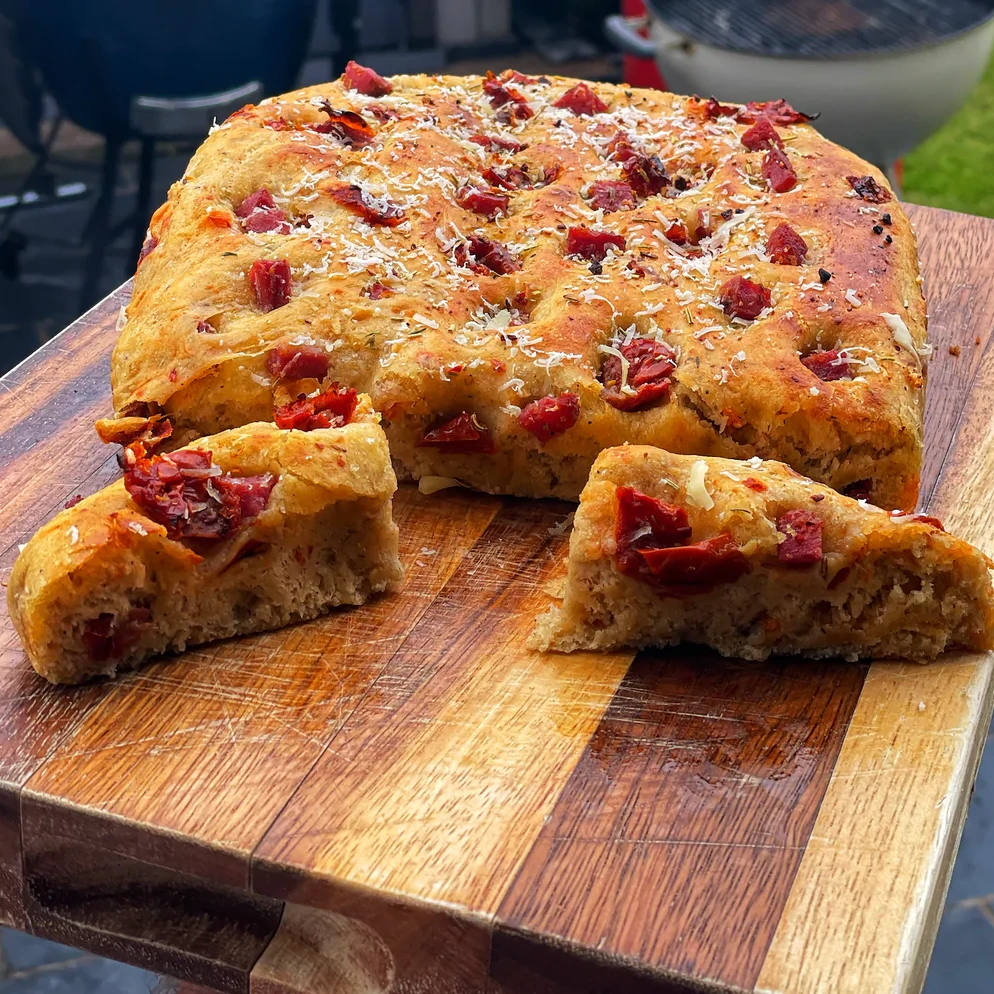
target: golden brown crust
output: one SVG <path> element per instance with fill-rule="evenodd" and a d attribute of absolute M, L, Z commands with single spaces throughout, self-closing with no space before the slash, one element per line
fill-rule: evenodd
<path fill-rule="evenodd" d="M 403 475 L 453 475 L 486 490 L 576 497 L 599 450 L 626 440 L 705 454 L 778 457 L 837 488 L 869 478 L 875 501 L 889 507 L 913 507 L 921 461 L 925 327 L 914 235 L 897 201 L 869 204 L 857 196 L 845 177 L 871 175 L 886 188 L 880 172 L 803 124 L 778 127 L 799 183 L 787 193 L 773 193 L 759 173 L 764 155 L 740 144 L 748 125 L 728 116 L 709 120 L 700 101 L 662 92 L 591 83 L 610 111 L 582 117 L 552 104 L 577 81 L 563 78 L 513 83 L 537 113 L 529 120 L 504 124 L 477 77 L 400 76 L 388 97 L 364 97 L 336 82 L 292 93 L 237 112 L 208 138 L 151 222 L 156 245 L 142 263 L 112 368 L 117 413 L 166 410 L 183 438 L 271 416 L 274 389 L 264 363 L 267 350 L 288 342 L 315 343 L 329 352 L 328 378 L 369 392 L 385 419 L 392 452 Z M 616 344 L 631 329 L 667 341 L 680 355 L 668 399 L 640 412 L 617 411 L 601 397 L 602 346 Z M 606 146 L 620 130 L 689 186 L 676 196 L 650 196 L 635 209 L 599 214 L 588 202 L 590 182 L 622 177 Z M 485 186 L 482 170 L 513 165 L 552 182 L 509 192 L 508 216 L 490 220 L 456 205 L 456 192 L 462 185 Z M 476 414 L 497 440 L 493 455 L 451 455 L 416 446 L 426 428 L 466 409 Z M 578 396 L 582 413 L 575 426 L 543 445 L 517 423 L 518 411 L 532 400 L 569 391 Z M 732 275 L 745 275 L 772 290 L 772 309 L 755 321 L 729 320 L 717 302 L 719 286 Z M 263 314 L 246 277 L 254 260 L 288 259 L 294 278 L 290 303 Z M 475 233 L 509 247 L 523 267 L 510 275 L 481 275 L 455 262 L 458 245 Z M 564 256 L 565 230 L 575 224 L 622 235 L 627 245 L 593 274 L 588 261 Z M 367 225 L 332 197 L 342 183 L 355 183 L 404 209 L 400 226 Z M 234 212 L 246 197 L 265 186 L 293 225 L 289 232 L 247 233 Z M 361 113 L 376 134 L 373 143 L 359 150 L 313 128 L 330 119 L 320 106 Z M 782 221 L 794 226 L 809 246 L 805 265 L 774 265 L 762 251 L 771 232 Z M 799 361 L 802 352 L 850 348 L 855 378 L 824 382 Z M 696 228 L 699 210 L 710 211 L 716 232 L 699 247 L 675 245 L 663 235 L 672 220 Z M 495 153 L 469 140 L 476 134 L 511 138 L 527 146 L 517 153 Z M 376 301 L 367 295 L 377 281 L 394 292 Z"/>

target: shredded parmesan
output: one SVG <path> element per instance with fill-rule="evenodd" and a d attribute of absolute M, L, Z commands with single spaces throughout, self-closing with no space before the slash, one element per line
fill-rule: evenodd
<path fill-rule="evenodd" d="M 620 360 L 621 366 L 621 373 L 620 392 L 624 394 L 634 394 L 637 392 L 628 386 L 627 380 L 629 371 L 629 362 L 620 350 L 612 346 L 602 345 L 598 345 L 598 351 L 615 356 Z"/>
<path fill-rule="evenodd" d="M 429 495 L 448 488 L 465 486 L 459 479 L 439 476 L 422 476 L 418 482 L 418 487 L 420 494 Z"/>
<path fill-rule="evenodd" d="M 707 463 L 702 459 L 694 462 L 691 469 L 686 489 L 688 503 L 708 511 L 714 507 L 714 502 L 705 484 L 705 479 L 707 471 Z"/>
<path fill-rule="evenodd" d="M 909 330 L 902 317 L 893 313 L 882 312 L 881 316 L 890 329 L 895 342 L 917 358 L 919 354 Z"/>

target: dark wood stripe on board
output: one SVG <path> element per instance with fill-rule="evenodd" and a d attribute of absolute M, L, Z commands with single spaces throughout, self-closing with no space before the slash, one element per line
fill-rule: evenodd
<path fill-rule="evenodd" d="M 603 978 L 591 970 L 589 987 L 555 983 L 554 960 L 543 963 L 548 947 L 544 943 L 501 942 L 504 934 L 521 939 L 535 934 L 595 951 L 609 960 L 638 961 L 667 977 L 751 987 L 761 967 L 863 683 L 865 666 L 797 661 L 753 664 L 677 651 L 641 654 L 629 672 L 499 910 L 492 971 L 498 988 L 559 993 L 603 990 Z"/>

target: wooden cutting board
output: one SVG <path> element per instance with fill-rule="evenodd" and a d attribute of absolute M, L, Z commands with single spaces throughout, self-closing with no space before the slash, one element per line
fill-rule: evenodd
<path fill-rule="evenodd" d="M 564 562 L 568 505 L 448 491 L 426 498 L 404 487 L 395 503 L 408 579 L 402 593 L 289 630 L 204 648 L 111 682 L 70 690 L 50 688 L 29 670 L 5 613 L 0 626 L 0 913 L 18 927 L 227 991 L 606 992 L 730 990 L 845 994 L 917 991 L 922 982 L 994 696 L 991 656 L 955 655 L 938 664 L 740 663 L 692 650 L 631 655 L 541 655 L 525 649 L 525 638 Z M 936 351 L 931 364 L 923 509 L 994 555 L 994 360 L 988 360 L 994 311 L 994 222 L 916 207 Z M 109 410 L 108 361 L 124 287 L 3 379 L 0 394 L 0 563 L 5 579 L 20 544 L 71 495 L 91 492 L 116 477 L 115 452 L 99 443 L 90 424 Z"/>

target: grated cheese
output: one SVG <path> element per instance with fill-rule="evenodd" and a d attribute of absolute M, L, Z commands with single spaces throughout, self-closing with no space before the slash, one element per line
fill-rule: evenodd
<path fill-rule="evenodd" d="M 688 504 L 707 510 L 714 508 L 714 502 L 705 484 L 707 469 L 707 463 L 701 459 L 694 462 L 691 468 L 686 489 Z"/>
<path fill-rule="evenodd" d="M 430 495 L 442 490 L 453 487 L 461 487 L 465 485 L 457 479 L 453 478 L 438 476 L 422 476 L 418 482 L 418 488 L 420 493 L 426 495 Z"/>

